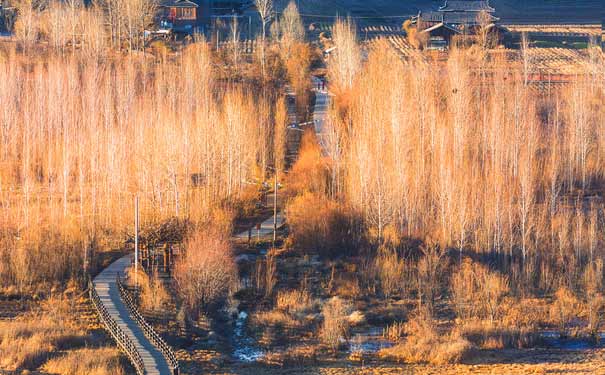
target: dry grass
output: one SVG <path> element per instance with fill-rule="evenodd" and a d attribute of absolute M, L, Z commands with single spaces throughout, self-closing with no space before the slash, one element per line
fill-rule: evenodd
<path fill-rule="evenodd" d="M 62 298 L 53 298 L 42 303 L 40 308 L 16 319 L 15 321 L 0 322 L 0 368 L 12 370 L 19 369 L 36 369 L 48 359 L 59 351 L 83 346 L 87 343 L 88 337 L 84 329 L 74 321 L 72 301 Z"/>
<path fill-rule="evenodd" d="M 458 363 L 468 356 L 472 349 L 471 343 L 456 333 L 457 332 L 447 333 L 439 332 L 431 318 L 421 316 L 417 316 L 409 321 L 406 325 L 406 332 L 407 336 L 405 341 L 390 348 L 384 349 L 379 352 L 379 356 L 384 359 L 399 361 L 410 363 L 424 363 L 439 364 Z"/>
<path fill-rule="evenodd" d="M 406 331 L 406 322 L 395 322 L 388 325 L 383 331 L 383 337 L 394 342 L 399 342 L 404 338 Z"/>
<path fill-rule="evenodd" d="M 261 327 L 286 328 L 290 329 L 293 328 L 297 328 L 301 326 L 301 322 L 296 319 L 291 315 L 286 312 L 277 310 L 272 310 L 270 311 L 264 311 L 258 312 L 252 315 L 252 321 L 254 326 Z"/>
<path fill-rule="evenodd" d="M 282 351 L 268 352 L 260 361 L 269 365 L 282 367 L 285 366 L 307 366 L 315 364 L 320 354 L 317 346 L 309 345 L 300 345 L 298 346 L 290 347 Z"/>
<path fill-rule="evenodd" d="M 44 370 L 51 374 L 72 375 L 79 375 L 83 374 L 92 375 L 122 375 L 126 374 L 120 362 L 121 355 L 117 349 L 111 348 L 103 348 L 99 349 L 82 349 L 71 351 L 64 355 L 50 360 L 44 365 Z"/>
<path fill-rule="evenodd" d="M 529 348 L 536 342 L 538 337 L 535 331 L 535 327 L 527 327 L 511 325 L 506 326 L 501 323 L 493 323 L 489 321 L 466 321 L 459 327 L 456 330 L 459 335 L 478 347 L 482 349 Z"/>
<path fill-rule="evenodd" d="M 276 309 L 284 311 L 299 317 L 315 309 L 317 302 L 311 294 L 310 292 L 304 289 L 296 289 L 294 290 L 278 291 L 275 305 Z"/>
<path fill-rule="evenodd" d="M 284 343 L 299 337 L 299 331 L 307 327 L 313 321 L 307 321 L 302 317 L 296 317 L 291 314 L 281 310 L 275 309 L 266 311 L 258 311 L 251 314 L 250 321 L 250 330 L 255 333 L 258 338 L 258 343 L 266 347 L 270 347 L 278 343 Z"/>
<path fill-rule="evenodd" d="M 143 309 L 154 312 L 162 312 L 171 299 L 166 288 L 156 272 L 150 276 L 140 267 L 139 271 L 136 275 L 137 284 L 141 291 L 140 296 L 140 304 Z M 135 273 L 134 268 L 130 267 L 127 272 L 130 281 L 134 286 L 135 278 Z"/>

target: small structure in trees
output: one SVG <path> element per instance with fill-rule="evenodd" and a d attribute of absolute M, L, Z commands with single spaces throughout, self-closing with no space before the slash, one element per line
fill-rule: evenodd
<path fill-rule="evenodd" d="M 161 29 L 179 33 L 206 32 L 210 26 L 213 19 L 241 13 L 246 3 L 244 0 L 160 0 L 159 6 L 160 10 L 159 21 Z"/>
<path fill-rule="evenodd" d="M 499 19 L 493 15 L 495 12 L 495 8 L 491 7 L 488 0 L 445 0 L 445 4 L 436 11 L 426 12 L 421 12 L 416 16 L 412 18 L 412 24 L 416 25 L 417 32 L 426 42 L 427 49 L 446 49 L 452 42 L 453 38 L 460 38 L 469 37 L 474 40 L 480 37 L 484 39 L 488 38 L 490 33 L 495 33 L 497 29 L 496 23 Z"/>
<path fill-rule="evenodd" d="M 198 5 L 192 1 L 186 0 L 165 0 L 160 4 L 161 10 L 161 15 L 160 26 L 164 29 L 169 29 L 175 32 L 182 33 L 193 33 L 198 24 L 198 16 L 197 18 Z"/>

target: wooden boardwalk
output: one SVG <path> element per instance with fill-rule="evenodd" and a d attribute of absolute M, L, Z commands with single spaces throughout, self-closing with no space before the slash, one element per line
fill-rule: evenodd
<path fill-rule="evenodd" d="M 325 129 L 326 126 L 330 126 L 326 122 L 327 115 L 330 102 L 330 96 L 327 89 L 318 89 L 318 84 L 321 84 L 321 80 L 316 77 L 312 77 L 312 86 L 316 95 L 313 116 L 313 120 L 318 141 L 324 155 L 327 155 L 327 151 L 326 130 L 328 131 L 331 129 Z"/>
<path fill-rule="evenodd" d="M 129 313 L 128 307 L 122 301 L 116 280 L 118 273 L 123 276 L 126 268 L 131 265 L 131 259 L 132 255 L 127 255 L 117 260 L 99 274 L 93 281 L 95 289 L 102 303 L 106 308 L 110 315 L 122 330 L 133 342 L 143 361 L 146 374 L 172 375 L 172 372 L 166 360 L 160 351 L 148 340 L 143 331 Z"/>
<path fill-rule="evenodd" d="M 262 222 L 259 229 L 253 228 L 251 232 L 251 239 L 255 239 L 259 237 L 264 238 L 269 237 L 273 235 L 274 227 L 274 215 Z M 285 218 L 283 212 L 280 210 L 277 214 L 277 229 L 279 230 L 285 223 Z M 234 238 L 237 240 L 241 240 L 248 239 L 249 232 L 247 230 L 242 232 L 235 235 Z"/>

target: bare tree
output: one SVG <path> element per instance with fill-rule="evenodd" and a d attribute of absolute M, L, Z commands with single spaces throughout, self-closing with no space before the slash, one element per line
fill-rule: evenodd
<path fill-rule="evenodd" d="M 292 45 L 304 41 L 305 35 L 305 29 L 296 4 L 293 0 L 288 5 L 284 10 L 279 20 L 276 24 L 278 28 L 279 38 L 283 50 L 282 53 L 285 54 L 285 59 L 289 58 L 290 49 Z"/>
<path fill-rule="evenodd" d="M 491 15 L 487 11 L 482 11 L 477 15 L 478 33 L 477 31 L 478 44 L 483 48 L 491 48 L 493 45 L 493 40 L 490 40 L 490 34 L 494 32 L 494 26 Z"/>
<path fill-rule="evenodd" d="M 36 42 L 39 36 L 40 28 L 41 9 L 43 9 L 44 5 L 41 1 L 35 0 L 19 0 L 14 4 L 18 14 L 14 27 L 15 35 L 18 41 L 23 44 L 27 50 L 34 42 Z"/>
<path fill-rule="evenodd" d="M 258 12 L 261 19 L 262 28 L 261 43 L 261 60 L 262 72 L 264 78 L 266 74 L 266 37 L 267 27 L 273 18 L 274 16 L 273 0 L 255 0 L 255 4 Z"/>
<path fill-rule="evenodd" d="M 328 70 L 331 83 L 340 89 L 344 90 L 348 90 L 352 88 L 355 77 L 361 68 L 361 52 L 357 42 L 356 26 L 351 19 L 342 20 L 338 19 L 333 27 L 332 38 L 334 43 L 335 51 L 331 56 L 328 66 Z"/>
<path fill-rule="evenodd" d="M 234 15 L 230 24 L 230 34 L 231 42 L 232 62 L 236 72 L 239 70 L 240 41 L 239 22 L 237 16 Z"/>
<path fill-rule="evenodd" d="M 521 40 L 521 55 L 523 66 L 523 70 L 524 82 L 527 87 L 527 85 L 529 80 L 531 65 L 532 64 L 530 50 L 530 42 L 528 37 L 526 33 L 522 33 Z"/>
<path fill-rule="evenodd" d="M 157 0 L 101 0 L 100 3 L 105 14 L 107 26 L 109 27 L 113 48 L 121 48 L 123 42 L 127 42 L 129 51 L 144 48 L 144 31 L 153 21 L 157 8 Z"/>

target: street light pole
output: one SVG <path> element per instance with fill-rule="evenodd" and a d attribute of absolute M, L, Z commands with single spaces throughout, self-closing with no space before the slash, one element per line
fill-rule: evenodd
<path fill-rule="evenodd" d="M 275 169 L 274 178 L 274 214 L 273 216 L 274 220 L 273 241 L 273 247 L 275 247 L 276 238 L 277 224 L 277 202 L 278 182 L 278 171 L 279 170 Z"/>
<path fill-rule="evenodd" d="M 135 198 L 135 289 L 138 285 L 138 240 L 139 234 L 138 236 L 139 226 L 139 200 L 138 193 Z"/>

